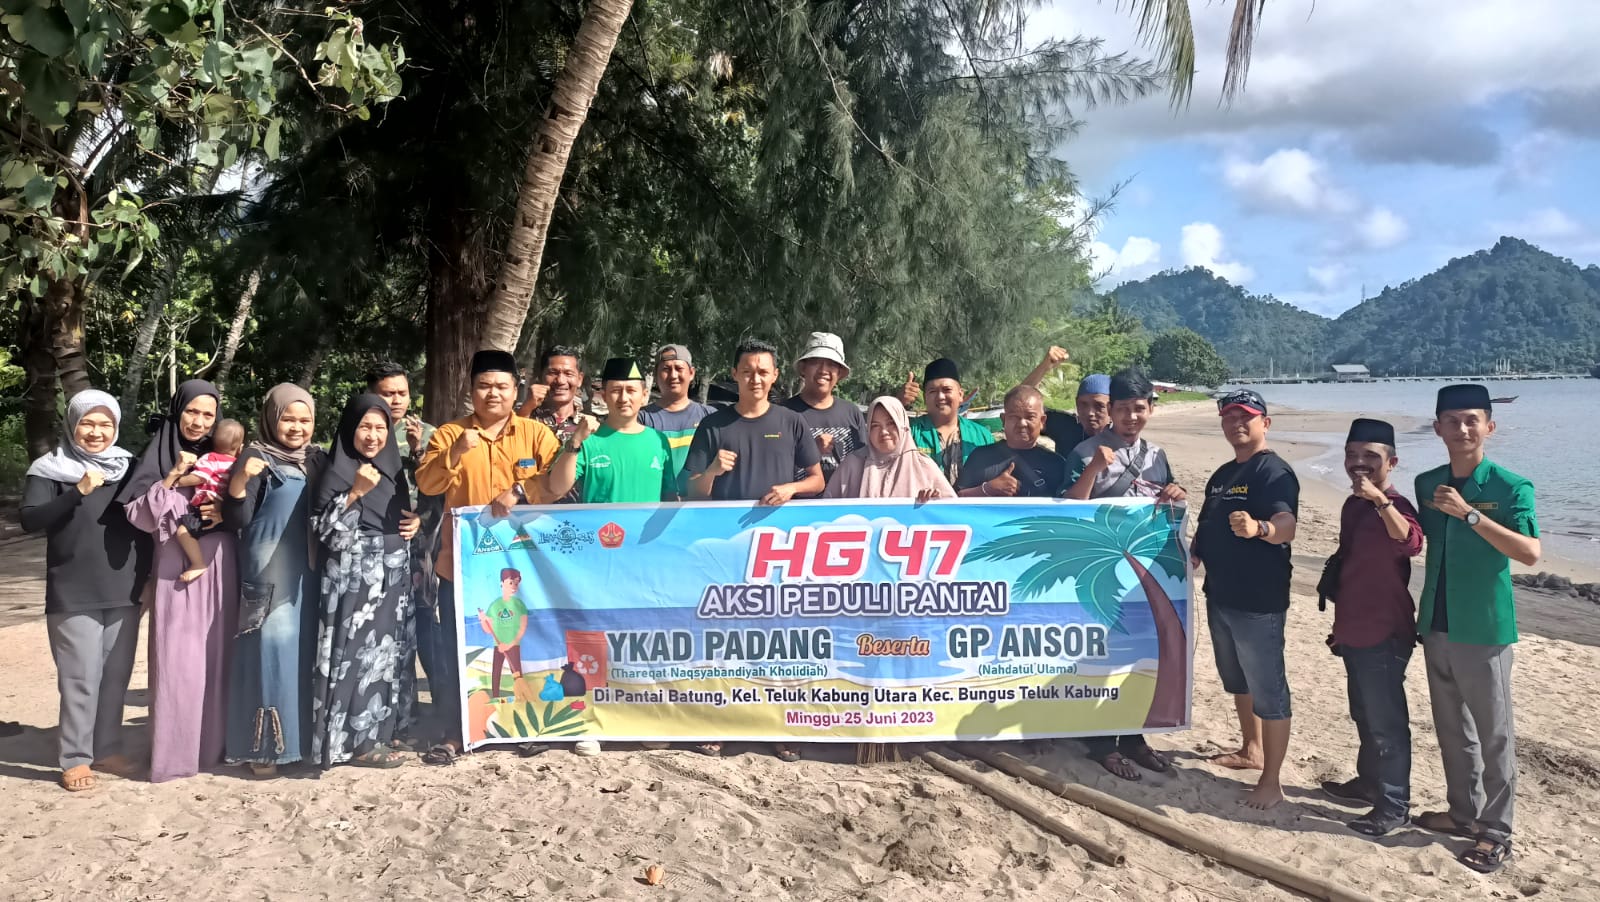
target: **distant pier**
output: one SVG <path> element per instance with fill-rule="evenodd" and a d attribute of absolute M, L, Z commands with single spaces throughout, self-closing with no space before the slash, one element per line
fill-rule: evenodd
<path fill-rule="evenodd" d="M 1338 377 L 1332 374 L 1253 376 L 1235 377 L 1227 382 L 1231 385 L 1338 383 L 1403 382 L 1545 381 L 1589 379 L 1588 375 L 1581 373 L 1491 373 L 1471 375 L 1435 376 L 1417 375 L 1369 376 L 1355 378 L 1346 376 Z"/>

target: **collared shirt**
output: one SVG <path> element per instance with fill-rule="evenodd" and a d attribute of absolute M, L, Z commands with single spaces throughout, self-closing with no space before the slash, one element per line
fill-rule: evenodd
<path fill-rule="evenodd" d="M 466 429 L 474 427 L 471 416 L 440 425 L 435 431 L 417 471 L 418 489 L 424 495 L 443 495 L 446 509 L 488 504 L 511 488 L 514 483 L 521 483 L 531 499 L 535 494 L 534 480 L 543 473 L 558 454 L 561 446 L 549 428 L 538 422 L 513 415 L 497 438 L 482 436 L 478 446 L 462 456 L 454 469 L 449 465 L 450 448 Z M 441 531 L 442 539 L 434 571 L 443 579 L 454 579 L 454 523 L 452 517 L 445 516 Z"/>
<path fill-rule="evenodd" d="M 927 414 L 911 419 L 910 424 L 913 441 L 920 451 L 934 459 L 954 487 L 958 482 L 962 467 L 975 448 L 994 444 L 996 440 L 991 432 L 976 422 L 963 416 L 957 416 L 957 440 L 947 445 L 943 443 L 939 430 Z"/>
<path fill-rule="evenodd" d="M 1369 500 L 1353 496 L 1347 498 L 1342 509 L 1339 542 L 1340 568 L 1332 633 L 1336 643 L 1354 648 L 1370 648 L 1392 638 L 1410 641 L 1415 638 L 1415 608 L 1409 588 L 1412 558 L 1422 551 L 1423 535 L 1414 506 L 1391 486 L 1385 493 L 1409 528 L 1404 541 L 1396 541 L 1390 536 L 1382 514 Z"/>
<path fill-rule="evenodd" d="M 560 446 L 565 446 L 576 431 L 579 421 L 578 408 L 574 405 L 574 414 L 566 417 L 560 417 L 554 411 L 542 406 L 534 411 L 532 419 L 550 429 Z M 554 503 L 578 503 L 581 495 L 581 487 L 575 484 L 572 489 Z"/>
<path fill-rule="evenodd" d="M 1426 581 L 1418 608 L 1418 631 L 1431 631 L 1438 583 L 1445 580 L 1449 641 L 1469 644 L 1496 645 L 1515 643 L 1518 638 L 1509 558 L 1497 550 L 1463 520 L 1441 512 L 1432 501 L 1436 489 L 1450 480 L 1451 467 L 1447 464 L 1419 475 L 1414 484 L 1420 504 L 1419 520 L 1427 542 Z M 1527 479 L 1484 458 L 1458 491 L 1465 502 L 1485 517 L 1521 535 L 1537 538 L 1540 534 L 1535 514 L 1534 485 Z"/>
<path fill-rule="evenodd" d="M 1096 476 L 1090 498 L 1114 497 L 1157 497 L 1173 479 L 1165 450 L 1141 437 L 1130 444 L 1108 426 L 1099 434 L 1061 452 L 1068 459 L 1070 470 L 1066 488 L 1071 488 L 1084 473 L 1100 447 L 1108 447 L 1114 450 L 1114 461 Z"/>

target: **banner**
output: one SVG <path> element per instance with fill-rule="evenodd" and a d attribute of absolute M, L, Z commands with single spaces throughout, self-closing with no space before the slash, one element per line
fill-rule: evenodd
<path fill-rule="evenodd" d="M 1035 738 L 1159 731 L 1188 727 L 1192 679 L 1191 599 L 1178 510 L 1131 498 L 1100 502 L 1022 499 L 932 502 L 798 501 L 774 508 L 732 503 L 524 507 L 496 520 L 484 508 L 455 511 L 464 732 L 470 747 L 497 742 L 597 740 L 910 741 Z"/>

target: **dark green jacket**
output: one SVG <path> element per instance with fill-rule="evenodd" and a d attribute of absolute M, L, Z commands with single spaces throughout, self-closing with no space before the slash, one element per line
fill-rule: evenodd
<path fill-rule="evenodd" d="M 1425 586 L 1419 601 L 1418 631 L 1430 632 L 1440 567 L 1446 568 L 1446 594 L 1448 601 L 1448 638 L 1455 643 L 1494 645 L 1515 643 L 1518 637 L 1509 558 L 1494 548 L 1464 521 L 1441 512 L 1432 501 L 1436 489 L 1450 480 L 1449 464 L 1420 474 L 1414 482 L 1420 523 L 1427 541 Z M 1533 483 L 1485 458 L 1459 490 L 1463 499 L 1484 517 L 1525 536 L 1538 537 Z"/>
<path fill-rule="evenodd" d="M 943 451 L 940 442 L 938 429 L 926 414 L 910 420 L 910 425 L 914 444 L 926 455 L 933 457 L 936 463 Z M 990 431 L 974 421 L 963 416 L 958 418 L 958 427 L 962 442 L 962 452 L 963 464 L 975 448 L 991 444 L 997 441 Z"/>

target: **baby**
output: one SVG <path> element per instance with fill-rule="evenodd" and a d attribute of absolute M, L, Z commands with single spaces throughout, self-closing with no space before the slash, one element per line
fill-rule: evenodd
<path fill-rule="evenodd" d="M 197 535 L 208 530 L 200 514 L 201 505 L 217 502 L 243 444 L 245 430 L 237 420 L 225 419 L 217 424 L 214 434 L 212 451 L 198 458 L 192 470 L 177 481 L 176 487 L 194 487 L 189 510 L 181 519 L 176 537 L 187 559 L 188 567 L 179 577 L 179 584 L 185 584 L 198 578 L 205 572 L 207 565 L 203 558 Z"/>

